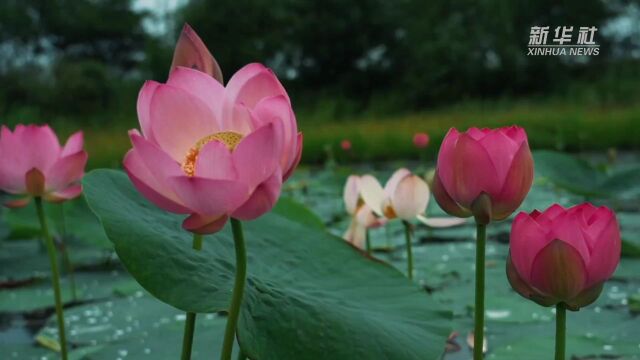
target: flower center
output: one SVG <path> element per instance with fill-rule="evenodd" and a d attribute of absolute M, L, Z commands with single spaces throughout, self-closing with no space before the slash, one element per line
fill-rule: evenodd
<path fill-rule="evenodd" d="M 382 211 L 384 215 L 387 219 L 394 219 L 398 216 L 397 215 L 390 201 L 388 199 L 383 202 L 382 209 Z"/>
<path fill-rule="evenodd" d="M 214 140 L 222 143 L 231 151 L 233 151 L 243 137 L 241 134 L 233 131 L 224 131 L 205 136 L 196 142 L 196 143 L 193 147 L 189 149 L 181 166 L 186 175 L 191 177 L 195 175 L 196 161 L 200 151 L 206 144 Z"/>

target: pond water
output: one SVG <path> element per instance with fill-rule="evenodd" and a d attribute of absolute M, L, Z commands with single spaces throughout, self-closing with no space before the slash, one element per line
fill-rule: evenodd
<path fill-rule="evenodd" d="M 59 208 L 48 206 L 47 212 L 58 234 L 64 234 L 73 266 L 75 291 L 68 273 L 63 280 L 68 335 L 74 359 L 177 359 L 179 355 L 185 314 L 152 298 L 123 269 L 101 227 L 81 199 L 65 205 L 64 220 Z M 568 313 L 568 353 L 580 359 L 640 359 L 640 251 L 640 188 L 630 186 L 616 177 L 617 172 L 628 171 L 621 179 L 632 180 L 637 174 L 631 170 L 639 166 L 636 154 L 623 154 L 614 167 L 606 167 L 606 156 L 587 156 L 592 165 L 577 162 L 564 163 L 536 156 L 536 166 L 540 168 L 534 187 L 523 205 L 522 210 L 542 209 L 555 202 L 571 205 L 588 199 L 618 209 L 625 245 L 620 266 L 596 303 L 577 312 Z M 0 301 L 0 359 L 56 359 L 57 331 L 51 318 L 51 295 L 47 258 L 37 239 L 38 227 L 34 209 L 29 207 L 18 211 L 2 210 L 0 228 Z M 432 229 L 416 224 L 414 251 L 415 263 L 414 280 L 427 294 L 454 313 L 454 331 L 447 345 L 446 360 L 468 359 L 472 356 L 466 341 L 472 326 L 475 243 L 473 222 L 461 226 L 443 229 Z M 554 309 L 541 307 L 522 298 L 511 290 L 505 275 L 505 259 L 508 252 L 508 235 L 510 224 L 509 220 L 490 225 L 488 230 L 486 320 L 488 359 L 548 359 L 553 351 Z M 330 232 L 341 237 L 350 222 L 342 202 L 342 186 L 350 173 L 372 173 L 385 180 L 398 166 L 406 166 L 421 173 L 428 173 L 428 167 L 413 163 L 395 162 L 368 166 L 331 166 L 327 168 L 301 168 L 285 186 L 284 194 L 306 205 L 322 219 Z M 391 222 L 384 228 L 370 231 L 375 257 L 389 263 L 402 272 L 407 268 L 403 228 L 399 222 Z M 199 318 L 193 358 L 210 358 L 211 342 L 221 339 L 224 316 L 210 314 Z M 592 179 L 573 181 L 562 173 L 581 171 Z M 432 199 L 428 209 L 428 216 L 445 216 Z M 594 194 L 589 187 L 604 187 L 606 182 L 607 194 Z"/>

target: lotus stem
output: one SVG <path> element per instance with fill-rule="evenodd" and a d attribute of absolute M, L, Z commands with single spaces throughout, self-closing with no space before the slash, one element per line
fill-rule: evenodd
<path fill-rule="evenodd" d="M 366 229 L 365 232 L 365 241 L 366 251 L 368 255 L 371 255 L 372 253 L 372 249 L 370 239 L 370 234 L 369 229 Z"/>
<path fill-rule="evenodd" d="M 474 321 L 475 325 L 474 332 L 474 347 L 473 351 L 474 355 L 473 360 L 483 360 L 484 330 L 484 304 L 485 298 L 484 294 L 485 290 L 485 258 L 486 236 L 486 224 L 476 223 L 477 230 L 476 247 L 476 264 L 475 268 L 476 272 L 475 287 L 475 312 Z"/>
<path fill-rule="evenodd" d="M 189 360 L 191 357 L 194 333 L 195 331 L 196 313 L 191 312 L 187 312 L 183 338 L 182 352 L 181 359 L 184 360 Z M 193 243 L 192 245 L 193 249 L 198 250 L 198 251 L 202 249 L 202 243 L 203 239 L 202 235 L 198 234 L 193 234 Z"/>
<path fill-rule="evenodd" d="M 246 252 L 241 222 L 239 220 L 232 218 L 231 222 L 235 246 L 236 260 L 236 268 L 235 281 L 230 305 L 226 325 L 221 356 L 221 360 L 231 360 L 232 353 L 239 312 L 243 297 L 246 278 Z"/>
<path fill-rule="evenodd" d="M 565 360 L 566 342 L 566 306 L 562 301 L 556 305 L 556 332 L 555 355 L 555 360 Z"/>
<path fill-rule="evenodd" d="M 76 301 L 77 299 L 77 294 L 76 287 L 74 270 L 72 262 L 71 262 L 67 245 L 67 240 L 66 221 L 65 216 L 64 203 L 60 203 L 59 207 L 60 211 L 60 238 L 62 245 L 61 250 L 62 260 L 65 270 L 65 271 L 69 278 L 71 291 L 73 300 Z"/>
<path fill-rule="evenodd" d="M 38 217 L 40 222 L 43 240 L 45 241 L 46 246 L 50 262 L 52 278 L 52 283 L 54 292 L 55 308 L 57 322 L 61 356 L 63 360 L 67 360 L 67 349 L 64 319 L 62 297 L 61 298 L 60 278 L 56 253 L 56 248 L 49 232 L 46 217 L 44 211 L 41 197 L 35 197 L 35 201 Z"/>
<path fill-rule="evenodd" d="M 407 255 L 407 275 L 410 280 L 414 279 L 413 278 L 413 265 L 412 242 L 412 228 L 411 224 L 407 221 L 403 220 L 402 222 L 404 226 L 405 230 L 406 247 Z"/>

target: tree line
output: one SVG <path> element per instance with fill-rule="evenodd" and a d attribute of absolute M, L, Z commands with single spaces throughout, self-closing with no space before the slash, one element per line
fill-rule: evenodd
<path fill-rule="evenodd" d="M 356 104 L 355 109 L 365 108 L 381 101 L 396 109 L 417 109 L 469 99 L 534 96 L 562 89 L 579 80 L 589 81 L 607 74 L 627 69 L 637 75 L 640 30 L 624 33 L 612 26 L 616 20 L 640 12 L 634 1 L 567 0 L 563 1 L 439 0 L 250 0 L 218 1 L 192 0 L 162 20 L 170 29 L 163 36 L 145 31 L 144 22 L 155 14 L 149 11 L 135 11 L 131 0 L 4 0 L 0 8 L 0 116 L 36 107 L 41 114 L 91 114 L 131 108 L 137 90 L 144 79 L 165 80 L 176 33 L 184 22 L 190 22 L 217 58 L 227 78 L 244 64 L 254 61 L 268 63 L 291 90 L 295 102 L 312 105 L 317 98 L 345 99 Z M 594 26 L 599 28 L 595 38 L 601 48 L 598 56 L 580 57 L 526 56 L 531 26 Z"/>

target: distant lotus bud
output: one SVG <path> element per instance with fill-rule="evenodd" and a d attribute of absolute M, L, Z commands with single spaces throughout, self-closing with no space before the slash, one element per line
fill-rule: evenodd
<path fill-rule="evenodd" d="M 556 204 L 542 212 L 535 211 L 529 214 L 523 212 L 517 215 L 513 223 L 510 240 L 510 253 L 507 263 L 507 276 L 512 287 L 524 297 L 530 299 L 543 306 L 551 306 L 561 302 L 566 304 L 569 309 L 576 310 L 594 302 L 602 291 L 603 284 L 614 272 L 619 262 L 621 250 L 621 243 L 619 227 L 614 212 L 605 207 L 597 207 L 587 203 L 566 209 Z"/>
<path fill-rule="evenodd" d="M 460 217 L 479 216 L 486 220 L 501 220 L 507 218 L 519 207 L 529 191 L 533 180 L 533 160 L 525 131 L 519 127 L 513 126 L 496 129 L 482 129 L 472 128 L 463 134 L 452 128 L 446 135 L 439 152 L 432 190 L 439 205 L 449 214 Z M 482 194 L 486 194 L 489 201 L 476 202 Z M 481 213 L 474 214 L 474 208 Z"/>
<path fill-rule="evenodd" d="M 424 133 L 416 133 L 413 138 L 413 142 L 415 146 L 416 147 L 421 149 L 427 147 L 429 143 L 430 139 L 428 134 Z"/>
<path fill-rule="evenodd" d="M 342 149 L 342 150 L 346 151 L 350 151 L 352 147 L 352 143 L 349 140 L 345 139 L 346 140 L 342 140 L 340 145 Z"/>

